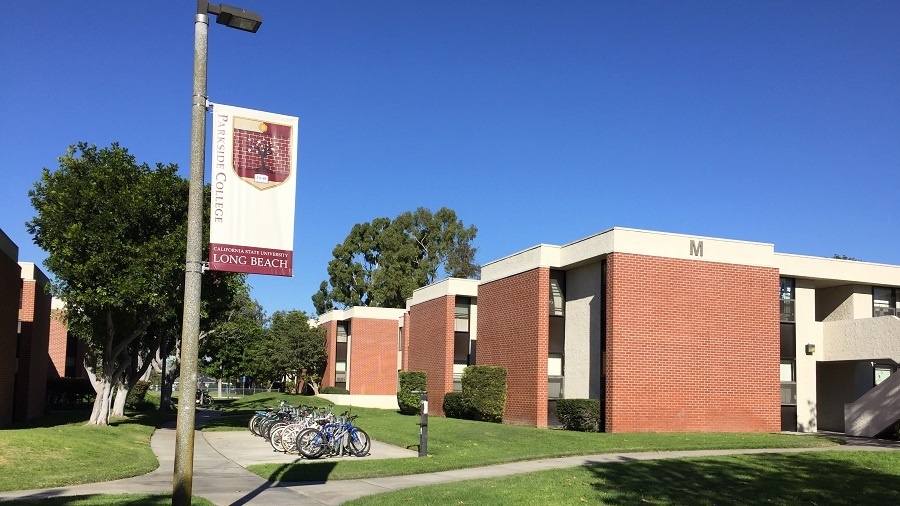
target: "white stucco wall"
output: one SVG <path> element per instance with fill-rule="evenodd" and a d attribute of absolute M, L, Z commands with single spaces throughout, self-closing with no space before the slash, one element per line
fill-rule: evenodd
<path fill-rule="evenodd" d="M 601 362 L 601 327 L 600 323 L 601 311 L 601 264 L 598 262 L 567 271 L 566 276 L 565 337 L 564 398 L 600 398 Z"/>
<path fill-rule="evenodd" d="M 823 343 L 823 328 L 821 323 L 815 321 L 816 291 L 812 281 L 800 279 L 796 280 L 795 313 L 796 339 L 795 343 L 796 361 L 797 405 L 797 430 L 804 432 L 815 432 L 817 428 L 817 357 L 822 357 Z M 813 354 L 808 355 L 805 347 L 810 344 L 814 345 L 816 350 Z"/>
<path fill-rule="evenodd" d="M 823 360 L 833 361 L 860 360 L 865 361 L 889 359 L 900 364 L 900 318 L 893 316 L 882 316 L 882 317 L 837 321 L 824 323 L 824 349 Z"/>

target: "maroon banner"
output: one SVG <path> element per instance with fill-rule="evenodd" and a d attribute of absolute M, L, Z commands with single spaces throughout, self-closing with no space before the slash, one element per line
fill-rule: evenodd
<path fill-rule="evenodd" d="M 292 276 L 292 251 L 218 244 L 210 244 L 210 270 L 285 276 Z"/>

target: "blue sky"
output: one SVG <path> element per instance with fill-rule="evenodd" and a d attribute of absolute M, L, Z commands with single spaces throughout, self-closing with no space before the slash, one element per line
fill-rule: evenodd
<path fill-rule="evenodd" d="M 300 117 L 294 278 L 251 276 L 252 294 L 267 310 L 312 309 L 310 298 L 324 278 L 333 247 L 344 239 L 353 224 L 424 207 L 454 209 L 465 223 L 477 225 L 478 262 L 485 263 L 540 243 L 564 244 L 615 226 L 773 243 L 779 252 L 824 256 L 841 253 L 872 262 L 900 264 L 900 196 L 900 2 L 892 1 L 634 1 L 291 1 L 239 1 L 241 7 L 260 13 L 265 21 L 256 35 L 210 23 L 208 96 L 210 101 Z M 146 163 L 177 163 L 187 175 L 195 1 L 10 2 L 3 8 L 9 19 L 0 33 L 0 150 L 6 182 L 0 186 L 0 228 L 20 247 L 19 260 L 39 263 L 47 256 L 34 245 L 23 224 L 34 215 L 26 194 L 45 167 L 53 169 L 67 146 L 81 140 L 103 146 L 117 141 Z"/>

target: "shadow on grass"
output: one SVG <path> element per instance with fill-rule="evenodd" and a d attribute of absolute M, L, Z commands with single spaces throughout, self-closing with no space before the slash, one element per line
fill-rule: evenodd
<path fill-rule="evenodd" d="M 597 481 L 592 484 L 606 504 L 621 505 L 642 503 L 663 504 L 758 504 L 765 503 L 788 504 L 900 504 L 900 490 L 897 485 L 900 474 L 900 452 L 814 452 L 816 453 L 763 454 L 711 459 L 681 459 L 633 462 L 621 465 L 594 466 L 590 469 Z"/>
<path fill-rule="evenodd" d="M 91 417 L 91 410 L 77 410 L 67 411 L 59 410 L 30 422 L 14 424 L 3 428 L 3 430 L 16 430 L 40 428 L 46 428 L 77 424 L 86 424 Z M 127 411 L 125 418 L 110 418 L 110 426 L 115 426 L 131 424 L 145 425 L 154 427 L 158 427 L 164 423 L 176 420 L 176 412 L 170 412 L 165 413 L 154 409 L 146 411 Z"/>
<path fill-rule="evenodd" d="M 327 462 L 306 462 L 302 464 L 286 464 L 280 465 L 276 468 L 267 476 L 262 477 L 270 482 L 319 483 L 326 482 L 336 466 L 337 463 L 333 461 Z"/>
<path fill-rule="evenodd" d="M 92 495 L 50 497 L 8 501 L 3 502 L 4 505 L 18 505 L 63 506 L 103 506 L 107 505 L 126 506 L 167 506 L 171 504 L 172 500 L 171 494 L 154 494 L 150 495 L 130 494 L 117 494 L 113 495 L 91 494 Z M 203 506 L 214 504 L 204 498 L 192 497 L 192 504 Z"/>

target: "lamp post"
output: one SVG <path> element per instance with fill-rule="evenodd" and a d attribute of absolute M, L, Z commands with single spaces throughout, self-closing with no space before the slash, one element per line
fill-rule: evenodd
<path fill-rule="evenodd" d="M 195 410 L 194 395 L 197 383 L 197 364 L 198 356 L 202 266 L 203 208 L 207 97 L 207 50 L 208 14 L 216 15 L 217 23 L 255 33 L 263 21 L 258 14 L 231 6 L 211 4 L 206 0 L 198 0 L 198 7 L 195 19 L 195 32 L 190 163 L 186 257 L 182 333 L 181 368 L 179 381 L 181 393 L 178 407 L 172 505 L 187 505 L 191 503 L 194 444 L 194 422 Z"/>

